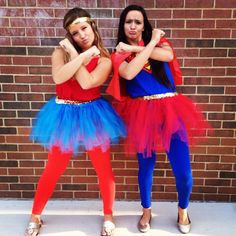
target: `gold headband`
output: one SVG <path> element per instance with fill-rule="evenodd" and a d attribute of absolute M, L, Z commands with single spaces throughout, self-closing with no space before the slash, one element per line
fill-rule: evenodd
<path fill-rule="evenodd" d="M 91 21 L 91 18 L 89 17 L 80 17 L 76 18 L 67 28 L 69 29 L 72 25 L 80 24 L 79 23 L 87 22 Z"/>

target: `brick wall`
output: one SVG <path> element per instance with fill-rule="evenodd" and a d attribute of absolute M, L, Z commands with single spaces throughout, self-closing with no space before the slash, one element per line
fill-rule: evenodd
<path fill-rule="evenodd" d="M 42 172 L 47 159 L 47 152 L 37 144 L 32 144 L 28 138 L 34 116 L 43 104 L 54 95 L 54 85 L 51 77 L 50 58 L 52 50 L 65 33 L 62 27 L 62 18 L 68 9 L 77 6 L 86 7 L 97 21 L 106 46 L 111 50 L 114 46 L 119 14 L 124 7 L 131 3 L 142 4 L 146 9 L 153 26 L 164 29 L 174 45 L 182 67 L 184 78 L 184 84 L 178 90 L 202 105 L 207 118 L 216 130 L 202 144 L 196 147 L 191 147 L 191 153 L 194 181 L 192 200 L 236 201 L 236 157 L 235 153 L 236 139 L 236 124 L 235 120 L 236 100 L 236 58 L 236 19 L 236 0 L 148 0 L 144 1 L 120 0 L 83 0 L 79 1 L 67 0 L 0 0 L 0 69 L 1 73 L 0 82 L 0 142 L 0 197 L 25 198 L 32 198 L 39 178 Z M 99 198 L 96 175 L 85 153 L 80 153 L 79 158 L 71 162 L 66 172 L 60 179 L 53 197 L 60 198 Z M 118 199 L 139 199 L 137 181 L 137 163 L 135 157 L 124 156 L 122 144 L 112 147 L 112 163 L 116 178 Z M 175 184 L 169 164 L 164 153 L 159 153 L 155 172 L 153 194 L 154 199 L 176 200 Z"/>

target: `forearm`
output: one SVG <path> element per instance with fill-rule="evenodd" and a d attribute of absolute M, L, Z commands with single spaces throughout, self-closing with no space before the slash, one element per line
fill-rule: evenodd
<path fill-rule="evenodd" d="M 89 72 L 85 66 L 81 66 L 77 72 L 76 73 L 75 77 L 78 82 L 83 89 L 88 89 L 100 86 L 101 85 L 107 80 L 112 70 L 112 64 L 110 59 L 106 58 L 99 58 L 98 64 L 97 65 L 95 69 L 91 72 Z"/>
<path fill-rule="evenodd" d="M 95 82 L 93 77 L 88 71 L 85 66 L 81 66 L 77 72 L 76 71 L 75 77 L 78 82 L 83 89 L 88 89 L 94 87 L 94 82 Z"/>
<path fill-rule="evenodd" d="M 150 58 L 156 60 L 161 61 L 168 62 L 172 60 L 173 60 L 173 53 L 171 49 L 169 48 L 155 47 L 152 51 L 150 55 Z M 142 52 L 145 48 L 144 46 L 131 46 L 132 53 L 133 52 L 138 53 Z"/>
<path fill-rule="evenodd" d="M 141 51 L 140 52 L 133 60 L 126 65 L 126 67 L 119 71 L 120 75 L 124 78 L 128 80 L 130 80 L 134 78 L 142 69 L 145 64 L 149 58 L 156 44 L 154 41 L 150 41 L 148 45 Z M 139 47 L 135 48 L 138 49 L 138 48 Z"/>
<path fill-rule="evenodd" d="M 76 72 L 81 66 L 83 63 L 83 55 L 81 54 L 76 56 L 72 59 L 72 60 L 62 66 L 58 69 L 57 68 L 53 69 L 53 79 L 56 84 L 60 84 L 68 80 L 74 76 Z"/>

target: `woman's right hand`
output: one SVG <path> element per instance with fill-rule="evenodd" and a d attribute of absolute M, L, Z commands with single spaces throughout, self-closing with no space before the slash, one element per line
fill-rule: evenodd
<path fill-rule="evenodd" d="M 115 48 L 117 53 L 119 53 L 132 52 L 132 46 L 124 43 L 123 42 L 119 42 L 119 44 L 115 47 L 117 48 Z"/>
<path fill-rule="evenodd" d="M 100 55 L 100 51 L 96 46 L 92 46 L 92 47 L 82 53 L 81 53 L 84 57 L 83 64 L 87 64 L 92 58 Z"/>
<path fill-rule="evenodd" d="M 162 30 L 158 29 L 153 29 L 152 32 L 152 36 L 151 41 L 155 42 L 155 44 L 158 44 L 160 40 L 160 38 L 164 36 L 165 34 L 166 33 Z"/>

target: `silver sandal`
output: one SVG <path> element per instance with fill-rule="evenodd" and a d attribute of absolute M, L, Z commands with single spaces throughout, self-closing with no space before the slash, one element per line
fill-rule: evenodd
<path fill-rule="evenodd" d="M 29 223 L 25 231 L 25 236 L 37 236 L 39 233 L 41 227 L 43 223 L 41 220 L 40 223 L 33 222 L 29 222 Z"/>
<path fill-rule="evenodd" d="M 115 228 L 115 224 L 112 222 L 108 220 L 104 222 L 103 225 L 103 229 L 101 235 L 102 236 L 113 236 L 113 235 Z M 104 230 L 105 234 L 103 234 L 103 232 Z"/>

